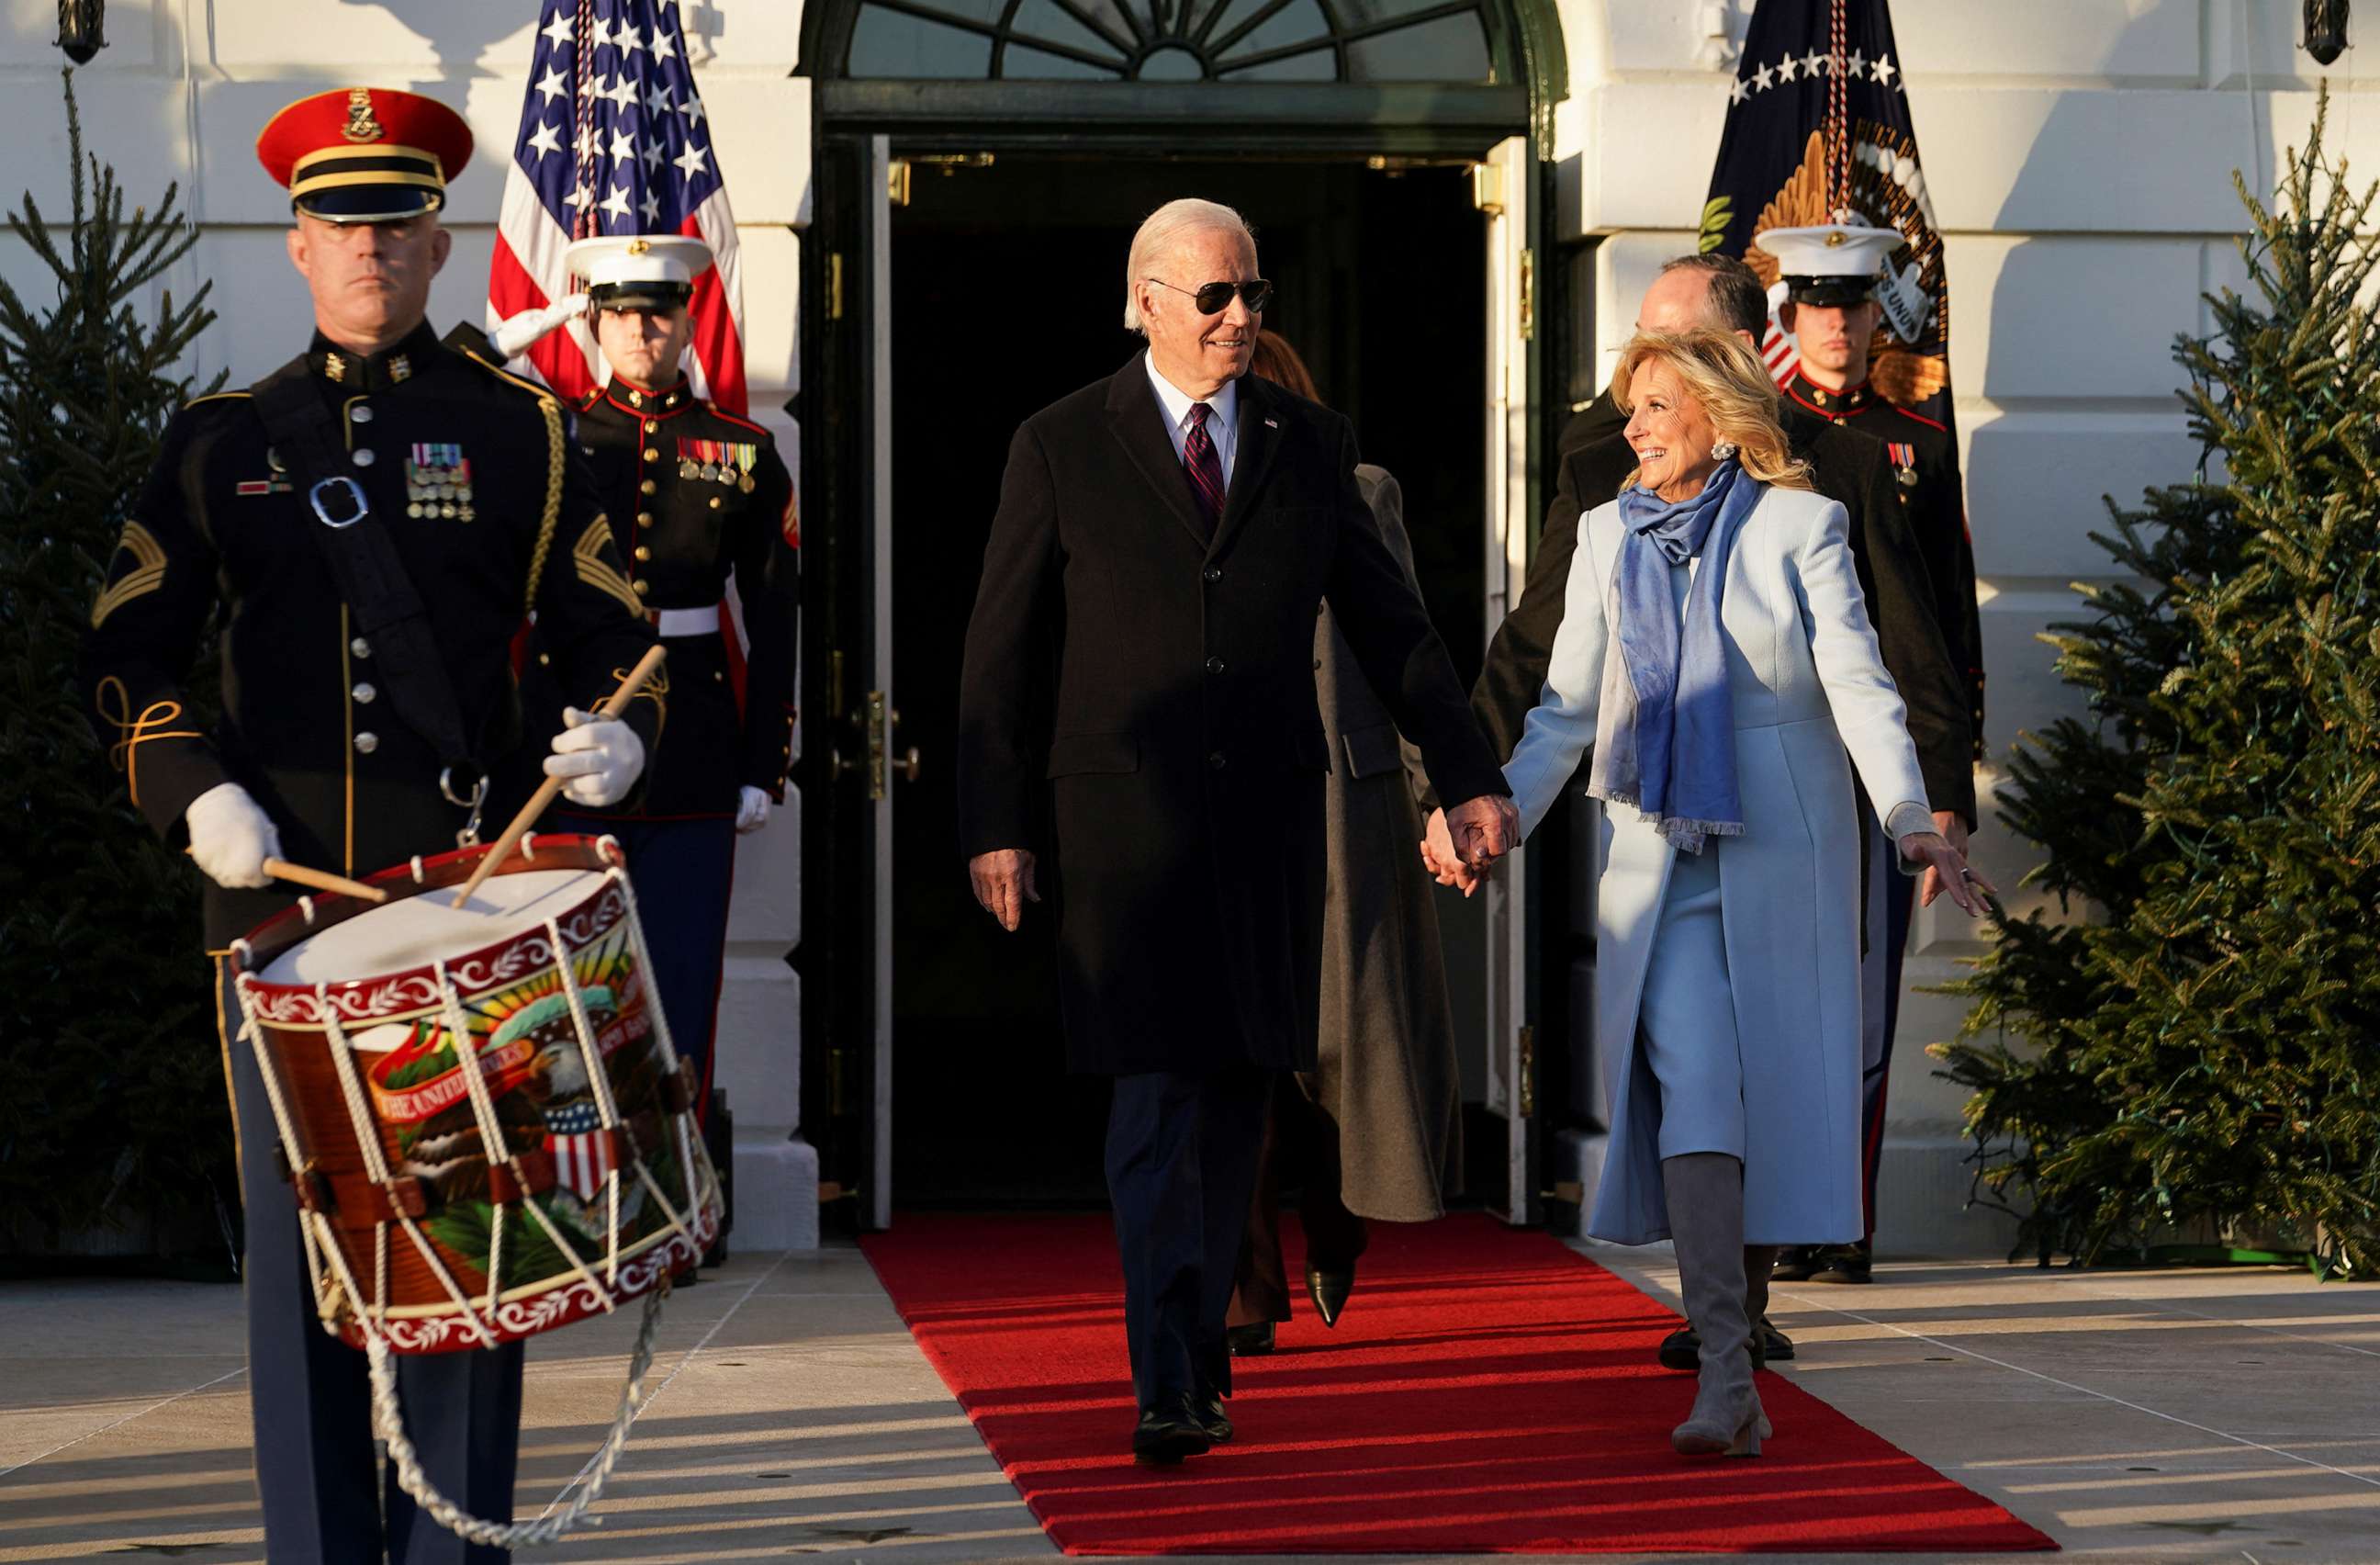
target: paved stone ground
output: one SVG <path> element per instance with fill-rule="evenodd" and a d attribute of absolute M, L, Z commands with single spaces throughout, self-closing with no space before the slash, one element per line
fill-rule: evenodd
<path fill-rule="evenodd" d="M 2043 1272 L 1969 1262 L 1888 1264 L 1866 1290 L 1801 1286 L 1778 1298 L 1775 1314 L 1802 1346 L 1791 1374 L 1833 1405 L 2096 1561 L 2380 1562 L 2380 1290 L 2277 1271 Z M 809 1555 L 881 1565 L 1054 1558 L 1052 1549 L 911 1341 L 856 1249 L 744 1257 L 671 1301 L 650 1380 L 652 1395 L 595 1527 L 534 1559 L 722 1562 Z M 237 1290 L 179 1283 L 14 1283 L 0 1294 L 0 1561 L 143 1557 L 231 1562 L 262 1559 L 249 1460 Z M 532 1345 L 520 1492 L 527 1515 L 578 1472 L 613 1406 L 633 1323 L 618 1319 L 577 1327 Z M 1592 1248 L 1592 1255 L 1671 1303 L 1676 1278 L 1666 1251 Z"/>

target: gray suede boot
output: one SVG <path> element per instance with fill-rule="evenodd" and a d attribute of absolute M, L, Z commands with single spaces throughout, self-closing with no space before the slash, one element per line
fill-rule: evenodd
<path fill-rule="evenodd" d="M 1760 1334 L 1767 1328 L 1766 1313 L 1770 1294 L 1771 1273 L 1781 1247 L 1747 1245 L 1743 1251 L 1746 1284 L 1746 1311 L 1755 1371 L 1761 1366 Z M 1764 1439 L 1774 1434 L 1773 1427 L 1763 1408 L 1757 1433 Z M 1757 1405 L 1756 1374 L 1755 1399 Z"/>
<path fill-rule="evenodd" d="M 1686 1312 L 1700 1339 L 1699 1386 L 1691 1416 L 1673 1431 L 1672 1447 L 1682 1455 L 1758 1456 L 1763 1417 L 1755 1388 L 1747 1304 L 1742 1163 L 1725 1154 L 1697 1153 L 1662 1160 L 1667 1206 Z"/>

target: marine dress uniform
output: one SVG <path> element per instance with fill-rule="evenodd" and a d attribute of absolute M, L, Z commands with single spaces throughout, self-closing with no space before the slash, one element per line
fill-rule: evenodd
<path fill-rule="evenodd" d="M 564 829 L 612 834 L 622 842 L 645 918 L 651 965 L 677 1049 L 698 1063 L 701 1106 L 710 1102 L 715 1010 L 722 977 L 740 795 L 748 788 L 781 804 L 792 754 L 799 581 L 798 532 L 792 482 L 769 431 L 696 397 L 685 382 L 646 392 L 614 379 L 577 407 L 577 443 L 628 558 L 629 585 L 670 651 L 671 719 L 662 745 L 648 758 L 648 785 L 634 808 L 557 813 Z M 710 260 L 699 239 L 585 239 L 571 248 L 573 267 L 588 277 L 590 309 L 685 308 L 693 278 Z M 732 577 L 749 642 L 741 709 L 733 683 L 722 605 Z"/>
<path fill-rule="evenodd" d="M 168 845 L 187 841 L 186 810 L 221 784 L 237 783 L 271 819 L 286 860 L 356 875 L 454 849 L 475 817 L 503 824 L 508 801 L 480 796 L 483 779 L 507 772 L 521 732 L 508 644 L 532 609 L 568 686 L 590 708 L 653 642 L 600 505 L 566 439 L 566 410 L 551 395 L 451 352 L 422 324 L 386 351 L 358 356 L 323 337 L 250 389 L 201 397 L 176 415 L 121 537 L 92 613 L 82 673 L 93 724 L 139 809 Z M 203 920 L 225 1019 L 246 1215 L 245 1282 L 256 1463 L 272 1560 L 493 1560 L 503 1552 L 467 1546 L 418 1510 L 375 1458 L 366 1357 L 326 1334 L 317 1317 L 289 1185 L 280 1172 L 273 1118 L 222 960 L 230 942 L 292 902 L 289 889 L 236 889 L 207 884 Z M 259 149 L 300 208 L 334 222 L 391 221 L 433 211 L 471 149 L 468 129 L 449 109 L 407 93 L 354 88 L 303 100 L 275 117 Z M 432 1482 L 475 1515 L 511 1515 L 523 1350 L 505 1349 L 401 1358 L 397 1375 L 408 1428 Z M 419 603 L 409 627 L 345 599 L 300 464 L 266 432 L 267 410 L 293 408 L 315 420 L 330 520 L 368 506 Z M 407 634 L 437 652 L 461 731 L 442 742 L 415 727 L 421 671 L 395 667 Z M 221 620 L 221 715 L 202 731 L 187 682 L 207 630 Z M 635 702 L 626 720 L 649 747 L 659 735 L 663 701 Z"/>
<path fill-rule="evenodd" d="M 1885 399 L 1865 377 L 1840 392 L 1818 385 L 1799 368 L 1784 389 L 1791 404 L 1883 442 L 1930 579 L 1939 625 L 1965 682 L 1976 760 L 1984 755 L 1984 679 L 1975 572 L 1955 438 L 1943 424 Z M 1875 1194 L 1902 970 L 1916 883 L 1891 870 L 1891 854 L 1872 842 L 1868 863 L 1869 923 L 1863 972 L 1864 1042 L 1862 1137 L 1865 1232 L 1860 1243 L 1816 1253 L 1791 1251 L 1779 1262 L 1779 1278 L 1865 1283 L 1875 1224 Z M 1897 231 L 1831 225 L 1765 233 L 1759 242 L 1778 255 L 1791 301 L 1826 306 L 1854 305 L 1872 298 L 1876 265 L 1902 242 Z"/>

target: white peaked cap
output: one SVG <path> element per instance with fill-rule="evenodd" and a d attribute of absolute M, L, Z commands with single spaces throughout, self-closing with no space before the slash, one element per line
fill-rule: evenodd
<path fill-rule="evenodd" d="M 1771 228 L 1758 234 L 1752 242 L 1776 259 L 1794 300 L 1818 303 L 1849 302 L 1867 297 L 1867 284 L 1877 275 L 1887 257 L 1905 242 L 1896 229 L 1874 227 L 1864 224 L 1830 224 L 1808 226 Z"/>
<path fill-rule="evenodd" d="M 589 237 L 571 243 L 565 253 L 569 271 L 586 279 L 589 291 L 638 292 L 641 287 L 658 286 L 677 289 L 689 289 L 696 276 L 712 263 L 711 249 L 702 239 L 679 236 L 627 236 Z"/>

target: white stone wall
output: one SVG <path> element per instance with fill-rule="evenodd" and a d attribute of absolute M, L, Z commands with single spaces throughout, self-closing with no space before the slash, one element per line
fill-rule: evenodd
<path fill-rule="evenodd" d="M 438 328 L 482 317 L 494 222 L 519 120 L 537 9 L 531 0 L 109 0 L 105 50 L 76 77 L 87 149 L 115 165 L 132 205 L 153 201 L 167 181 L 178 181 L 200 242 L 169 284 L 178 299 L 209 278 L 219 319 L 195 348 L 196 372 L 245 385 L 302 348 L 311 327 L 304 288 L 285 257 L 287 198 L 255 161 L 253 143 L 265 120 L 285 103 L 330 88 L 366 84 L 424 92 L 466 113 L 479 146 L 449 193 L 455 251 L 433 292 L 431 317 Z M 739 226 L 750 407 L 797 464 L 799 434 L 782 408 L 798 381 L 799 234 L 809 219 L 809 82 L 789 77 L 798 52 L 799 6 L 777 0 L 702 0 L 683 8 L 697 79 Z M 799 797 L 762 832 L 741 842 L 721 1019 L 719 1080 L 730 1093 L 737 1126 L 738 1244 L 766 1249 L 817 1241 L 816 1158 L 795 1139 L 799 1126 L 799 981 L 781 959 L 799 936 Z M 0 201 L 30 189 L 47 216 L 63 217 L 68 206 L 55 0 L 6 0 L 0 59 Z M 42 275 L 20 241 L 0 236 L 0 275 L 20 287 Z"/>
<path fill-rule="evenodd" d="M 2196 460 L 2177 401 L 2171 339 L 2204 326 L 2200 294 L 2240 275 L 2233 238 L 2246 227 L 2229 177 L 2236 166 L 2267 198 L 2289 145 L 2302 142 L 2321 77 L 2333 84 L 2332 147 L 2368 169 L 2380 151 L 2380 116 L 2368 94 L 2380 56 L 2351 51 L 2325 72 L 2296 47 L 2300 5 L 2289 0 L 1899 0 L 1891 7 L 1919 148 L 1944 236 L 1952 304 L 1952 379 L 1983 603 L 1990 740 L 2003 753 L 2020 731 L 2077 708 L 2035 633 L 2076 609 L 2070 581 L 2106 575 L 2108 560 L 2086 534 L 2104 521 L 2103 494 L 2134 505 L 2143 485 L 2184 481 Z M 1739 45 L 1752 6 L 1562 0 L 1572 96 L 1558 112 L 1563 237 L 1603 236 L 1596 266 L 1597 350 L 1606 365 L 1629 331 L 1637 297 L 1662 258 L 1689 250 L 1716 154 L 1737 53 L 1715 67 L 1697 57 L 1714 17 Z M 1957 1029 L 1960 1007 L 1914 990 L 1953 979 L 1979 948 L 1962 914 L 1922 912 L 1908 967 L 1880 1201 L 1880 1245 L 1888 1249 L 1992 1247 L 2002 1226 L 1958 1211 L 1967 1191 L 1955 1093 L 1917 1051 Z M 1976 858 L 2007 888 L 2032 862 L 2026 846 L 1987 820 Z M 2041 899 L 2018 892 L 2006 899 L 2019 913 Z"/>
<path fill-rule="evenodd" d="M 2380 167 L 2380 113 L 2364 106 L 2380 56 L 2351 52 L 2325 73 L 2295 48 L 2298 0 L 1899 0 L 1893 13 L 1907 88 L 1953 279 L 1953 375 L 1985 610 L 1994 745 L 2072 706 L 2034 633 L 2074 607 L 2069 582 L 2106 569 L 2086 533 L 2101 518 L 2099 498 L 2183 477 L 2194 458 L 2174 400 L 2169 339 L 2203 324 L 2199 292 L 2239 274 L 2230 238 L 2243 226 L 2228 175 L 2238 165 L 2267 194 L 2285 145 L 2302 137 L 2319 75 L 2333 79 L 2335 147 Z M 199 368 L 247 381 L 297 349 L 308 330 L 302 294 L 281 252 L 286 202 L 251 154 L 257 128 L 287 100 L 359 80 L 429 92 L 466 110 L 481 151 L 452 193 L 457 248 L 432 302 L 438 323 L 479 315 L 505 156 L 518 118 L 533 8 L 526 0 L 110 0 L 108 50 L 78 78 L 90 146 L 122 170 L 137 201 L 176 178 L 191 202 L 202 240 L 176 293 L 208 276 L 222 320 L 198 348 Z M 1561 237 L 1597 236 L 1597 349 L 1608 365 L 1655 265 L 1690 246 L 1718 143 L 1732 62 L 1701 58 L 1711 27 L 1740 42 L 1751 1 L 1561 0 L 1571 92 L 1557 112 Z M 699 81 L 741 226 L 752 404 L 798 458 L 796 433 L 778 409 L 797 377 L 796 266 L 810 201 L 808 83 L 793 79 L 801 7 L 793 0 L 706 0 L 685 6 Z M 799 1151 L 797 983 L 779 959 L 798 935 L 797 802 L 741 852 L 722 1029 L 722 1075 L 738 1107 L 746 1243 L 799 1242 L 816 1229 Z M 1930 1078 L 1918 1048 L 1955 1029 L 1956 1007 L 1913 992 L 1905 1002 L 1882 1230 L 1888 1247 L 1989 1245 L 1999 1230 L 1956 1213 L 1964 1192 L 1955 1094 Z M 30 188 L 52 214 L 66 207 L 53 0 L 0 0 L 2 191 Z M 1951 979 L 1976 948 L 1961 918 L 1924 915 L 1908 976 L 1912 988 Z M 2004 886 L 2027 867 L 2025 849 L 1987 822 L 1977 854 Z M 16 240 L 0 238 L 0 275 L 21 284 L 29 258 Z"/>

